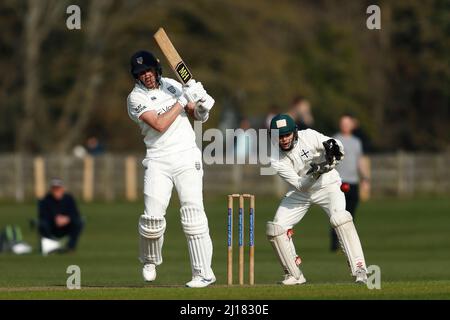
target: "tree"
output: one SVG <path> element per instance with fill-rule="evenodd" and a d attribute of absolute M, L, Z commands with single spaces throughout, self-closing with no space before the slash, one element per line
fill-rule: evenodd
<path fill-rule="evenodd" d="M 85 32 L 83 48 L 77 62 L 79 66 L 74 83 L 67 91 L 65 101 L 61 103 L 61 110 L 55 118 L 42 95 L 42 80 L 46 76 L 42 73 L 41 66 L 46 63 L 41 60 L 49 57 L 42 58 L 42 47 L 44 42 L 57 22 L 62 22 L 62 17 L 69 2 L 58 0 L 35 1 L 29 0 L 27 4 L 27 10 L 24 21 L 24 41 L 25 55 L 24 72 L 25 76 L 24 103 L 24 114 L 17 129 L 17 150 L 21 152 L 30 151 L 51 151 L 66 152 L 80 136 L 86 126 L 90 116 L 97 92 L 102 80 L 103 54 L 109 38 L 105 32 L 106 18 L 114 0 L 91 1 L 88 10 L 88 19 L 84 28 Z M 35 133 L 42 129 L 52 133 L 48 135 Z"/>

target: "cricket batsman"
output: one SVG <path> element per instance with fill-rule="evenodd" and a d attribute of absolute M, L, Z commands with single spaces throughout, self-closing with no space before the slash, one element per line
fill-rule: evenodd
<path fill-rule="evenodd" d="M 312 204 L 319 204 L 328 215 L 331 225 L 337 233 L 341 247 L 345 254 L 352 273 L 358 283 L 367 283 L 366 265 L 361 244 L 350 213 L 345 210 L 345 199 L 344 194 L 340 189 L 341 179 L 335 168 L 336 164 L 344 157 L 344 150 L 341 142 L 326 136 L 312 129 L 298 131 L 294 121 L 289 115 L 280 114 L 272 118 L 270 128 L 279 130 L 279 157 L 271 159 L 271 165 L 279 175 L 290 185 L 290 189 L 281 202 L 273 220 L 267 223 L 266 234 L 279 259 L 285 274 L 284 280 L 280 283 L 287 285 L 305 284 L 306 280 L 299 267 L 301 260 L 297 254 L 292 240 L 293 228 L 304 216 Z"/>
<path fill-rule="evenodd" d="M 214 103 L 214 99 L 208 95 L 201 83 L 191 79 L 185 86 L 175 80 L 162 77 L 162 69 L 158 59 L 152 53 L 145 51 L 137 51 L 131 58 L 131 73 L 135 80 L 135 85 L 127 99 L 128 116 L 139 125 L 147 149 L 145 158 L 142 163 L 145 169 L 144 178 L 144 213 L 139 217 L 138 229 L 140 237 L 140 260 L 143 265 L 142 273 L 145 281 L 152 282 L 156 277 L 156 267 L 162 263 L 162 250 L 166 225 L 165 215 L 171 196 L 173 185 L 176 189 L 180 200 L 181 224 L 187 240 L 193 279 L 185 284 L 189 287 L 196 288 L 208 286 L 216 281 L 211 265 L 213 250 L 212 242 L 209 233 L 208 220 L 203 207 L 202 185 L 203 173 L 201 152 L 195 142 L 195 135 L 188 116 L 203 122 L 208 119 L 210 110 Z"/>

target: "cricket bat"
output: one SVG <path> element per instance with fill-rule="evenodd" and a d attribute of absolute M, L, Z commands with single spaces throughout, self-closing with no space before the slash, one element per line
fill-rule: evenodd
<path fill-rule="evenodd" d="M 182 59 L 169 38 L 164 29 L 160 27 L 156 33 L 154 34 L 154 38 L 167 60 L 170 66 L 175 73 L 181 83 L 185 84 L 192 78 L 192 74 Z"/>

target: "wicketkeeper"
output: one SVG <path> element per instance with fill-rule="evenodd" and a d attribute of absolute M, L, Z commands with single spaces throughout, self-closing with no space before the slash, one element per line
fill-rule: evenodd
<path fill-rule="evenodd" d="M 290 184 L 290 189 L 281 202 L 278 208 L 273 221 L 267 223 L 267 235 L 277 255 L 285 273 L 282 284 L 287 285 L 304 284 L 306 280 L 299 267 L 301 260 L 297 254 L 292 240 L 293 228 L 304 216 L 312 204 L 319 204 L 328 215 L 331 225 L 337 233 L 341 247 L 346 255 L 352 273 L 358 283 L 365 283 L 367 279 L 366 265 L 361 244 L 350 213 L 345 210 L 345 200 L 344 193 L 340 190 L 341 180 L 338 172 L 334 169 L 336 165 L 344 156 L 344 151 L 341 142 L 326 136 L 312 129 L 298 131 L 293 119 L 289 116 L 284 114 L 279 114 L 271 120 L 271 129 L 279 129 L 279 145 L 280 151 L 279 158 L 272 157 L 271 165 L 282 178 Z"/>
<path fill-rule="evenodd" d="M 143 276 L 145 281 L 153 281 L 156 277 L 156 267 L 162 263 L 162 251 L 166 222 L 165 215 L 174 185 L 177 190 L 181 207 L 181 224 L 187 239 L 192 272 L 192 280 L 185 284 L 189 287 L 204 287 L 216 281 L 211 265 L 213 247 L 209 233 L 208 222 L 203 206 L 202 185 L 203 172 L 201 152 L 195 142 L 195 135 L 187 115 L 203 122 L 207 120 L 214 101 L 207 93 L 200 82 L 192 80 L 184 86 L 172 79 L 162 77 L 162 70 L 159 61 L 148 51 L 138 51 L 131 58 L 131 73 L 135 79 L 135 85 L 127 100 L 128 114 L 140 127 L 147 150 L 143 164 L 145 169 L 144 180 L 144 213 L 140 217 L 138 227 L 140 238 L 140 260 L 143 264 Z"/>

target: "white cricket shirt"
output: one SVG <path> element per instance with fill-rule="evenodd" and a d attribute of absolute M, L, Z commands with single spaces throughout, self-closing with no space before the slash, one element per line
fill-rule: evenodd
<path fill-rule="evenodd" d="M 139 82 L 136 82 L 135 86 L 127 98 L 128 116 L 140 126 L 142 135 L 144 136 L 144 142 L 147 149 L 146 158 L 157 158 L 187 150 L 192 148 L 196 148 L 195 134 L 187 116 L 184 110 L 169 127 L 167 130 L 161 133 L 154 129 L 139 118 L 144 112 L 155 110 L 158 115 L 166 112 L 174 106 L 178 98 L 182 93 L 182 84 L 170 78 L 161 78 L 161 84 L 159 88 L 155 89 L 149 89 Z"/>
<path fill-rule="evenodd" d="M 331 138 L 311 129 L 307 129 L 298 131 L 298 140 L 293 148 L 289 152 L 284 152 L 280 150 L 279 159 L 271 158 L 271 165 L 280 176 L 293 187 L 301 191 L 315 191 L 329 184 L 341 181 L 339 174 L 335 169 L 323 174 L 316 180 L 310 177 L 310 175 L 306 175 L 307 171 L 311 168 L 310 163 L 321 163 L 325 161 L 324 145 L 321 143 Z M 340 141 L 336 140 L 338 144 L 342 145 Z"/>

